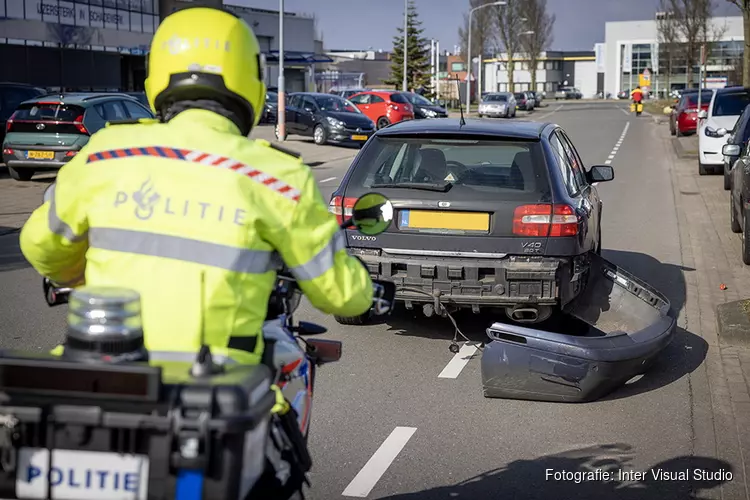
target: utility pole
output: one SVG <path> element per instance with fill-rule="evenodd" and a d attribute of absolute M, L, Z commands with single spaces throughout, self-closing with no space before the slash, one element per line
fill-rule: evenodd
<path fill-rule="evenodd" d="M 278 110 L 277 114 L 278 140 L 283 142 L 286 136 L 285 125 L 285 89 L 284 66 L 284 0 L 279 0 L 279 25 L 278 56 L 279 60 L 278 65 Z"/>
<path fill-rule="evenodd" d="M 402 91 L 406 92 L 408 91 L 407 82 L 407 74 L 408 56 L 407 52 L 408 48 L 408 4 L 409 0 L 404 0 L 404 21 L 403 44 L 403 70 L 402 87 Z"/>
<path fill-rule="evenodd" d="M 436 40 L 436 75 L 435 73 L 436 85 L 435 96 L 436 102 L 440 97 L 440 63 L 441 59 L 440 58 L 440 46 L 439 41 Z"/>
<path fill-rule="evenodd" d="M 436 59 L 435 54 L 435 40 L 431 38 L 430 43 L 430 86 L 434 93 L 435 83 L 435 63 Z"/>

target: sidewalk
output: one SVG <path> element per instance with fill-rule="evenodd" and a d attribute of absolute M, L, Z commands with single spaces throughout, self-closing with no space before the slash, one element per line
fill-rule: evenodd
<path fill-rule="evenodd" d="M 698 176 L 697 159 L 680 159 L 674 154 L 667 124 L 653 125 L 670 162 L 681 243 L 683 271 L 686 283 L 687 300 L 680 316 L 679 326 L 700 335 L 709 344 L 705 360 L 690 376 L 690 380 L 694 428 L 693 433 L 694 455 L 719 458 L 734 465 L 733 480 L 712 491 L 716 497 L 710 495 L 705 498 L 741 499 L 749 498 L 750 446 L 750 348 L 722 342 L 717 329 L 716 306 L 750 296 L 750 267 L 743 264 L 740 255 L 741 242 L 738 235 L 732 233 L 729 224 L 729 193 L 723 189 L 723 176 Z M 694 400 L 696 395 L 708 394 L 709 401 Z"/>
<path fill-rule="evenodd" d="M 274 126 L 265 124 L 257 126 L 250 134 L 251 138 L 263 139 L 300 154 L 304 162 L 313 168 L 324 164 L 333 161 L 345 159 L 352 159 L 358 153 L 359 149 L 354 147 L 331 145 L 320 146 L 315 144 L 312 138 L 299 136 L 293 136 L 287 137 L 286 141 L 280 142 L 275 139 Z"/>

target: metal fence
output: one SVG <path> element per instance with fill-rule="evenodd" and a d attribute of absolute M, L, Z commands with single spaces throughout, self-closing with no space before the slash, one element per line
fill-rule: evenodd
<path fill-rule="evenodd" d="M 332 91 L 363 88 L 366 83 L 366 73 L 343 72 L 332 70 L 327 70 L 315 74 L 316 91 L 327 93 Z"/>

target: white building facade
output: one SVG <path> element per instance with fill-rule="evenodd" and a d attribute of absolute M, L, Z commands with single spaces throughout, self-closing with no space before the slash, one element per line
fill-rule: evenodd
<path fill-rule="evenodd" d="M 605 91 L 614 95 L 623 90 L 631 89 L 644 83 L 643 74 L 647 75 L 645 81 L 652 91 L 661 94 L 668 90 L 697 86 L 699 77 L 698 57 L 688 82 L 688 73 L 684 58 L 673 61 L 671 73 L 666 75 L 665 54 L 659 43 L 658 22 L 654 19 L 641 21 L 607 22 L 605 28 L 605 41 L 602 48 L 597 50 L 597 66 L 604 68 L 604 83 Z M 727 77 L 742 56 L 743 46 L 743 18 L 739 17 L 712 17 L 709 27 L 709 36 L 710 42 L 707 47 L 706 73 L 709 78 L 719 80 Z"/>

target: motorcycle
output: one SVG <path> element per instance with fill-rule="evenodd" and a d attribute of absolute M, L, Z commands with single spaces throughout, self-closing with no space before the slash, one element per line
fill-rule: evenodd
<path fill-rule="evenodd" d="M 282 480 L 284 463 L 287 469 L 298 469 L 306 483 L 306 473 L 312 465 L 307 448 L 316 372 L 319 366 L 340 360 L 342 352 L 342 342 L 334 340 L 310 338 L 327 332 L 325 327 L 305 321 L 295 321 L 294 315 L 301 301 L 302 293 L 295 279 L 284 266 L 280 268 L 275 289 L 269 301 L 267 316 L 262 328 L 265 350 L 263 364 L 270 369 L 273 385 L 279 388 L 289 408 L 288 416 L 279 418 L 278 427 L 268 426 L 278 449 L 278 456 L 272 460 L 267 452 L 265 460 L 273 466 L 256 467 L 256 483 L 266 480 L 276 481 L 277 476 L 283 484 L 294 471 L 286 471 L 286 479 Z M 69 302 L 69 327 L 65 348 L 82 345 L 80 338 L 72 338 L 82 332 L 81 325 L 88 322 L 101 329 L 108 321 L 115 326 L 125 310 L 91 311 L 86 304 L 95 302 L 96 288 L 83 287 L 75 290 L 57 286 L 45 277 L 43 287 L 46 303 L 52 307 Z M 189 369 L 191 379 L 186 381 L 181 376 L 179 384 L 197 387 L 232 370 L 231 361 L 212 355 L 210 348 L 204 344 L 197 355 L 189 353 L 146 353 L 148 364 L 179 362 Z M 386 231 L 393 218 L 393 207 L 388 199 L 378 193 L 368 193 L 359 198 L 353 207 L 351 218 L 340 225 L 342 230 L 355 229 L 369 237 Z M 132 352 L 115 354 L 95 349 L 82 360 L 88 365 L 94 362 L 103 370 L 131 370 L 134 363 L 145 359 L 132 357 Z M 385 315 L 391 312 L 396 290 L 394 282 L 374 281 L 372 315 Z M 0 356 L 0 372 L 4 373 L 19 360 L 25 366 L 28 362 L 23 353 L 2 352 Z M 44 359 L 42 363 L 54 363 L 60 380 L 71 380 L 75 378 L 68 360 L 67 367 L 58 360 Z M 248 475 L 244 469 L 239 475 L 226 472 L 221 482 L 214 485 L 223 494 L 228 488 L 236 498 L 235 487 L 224 484 L 228 477 L 237 478 Z M 0 407 L 0 465 L 3 457 L 3 415 L 8 413 L 4 407 Z M 79 391 L 70 385 L 55 383 L 59 398 L 68 390 Z M 0 393 L 15 392 L 4 379 L 0 381 Z M 246 477 L 242 480 L 242 492 L 248 491 L 248 481 Z M 281 404 L 278 398 L 264 400 L 269 404 Z M 29 384 L 25 383 L 26 393 L 17 395 L 25 402 Z M 0 498 L 11 498 L 3 495 L 3 484 L 0 480 Z M 31 385 L 40 386 L 49 382 L 40 380 Z M 94 319 L 108 314 L 103 323 Z M 19 475 L 34 476 L 31 472 L 25 471 Z M 125 327 L 120 324 L 118 332 L 123 333 Z M 35 395 L 34 404 L 42 404 Z M 179 477 L 174 488 L 180 489 Z M 249 498 L 255 498 L 253 488 Z M 166 374 L 162 384 L 167 385 Z M 50 460 L 49 470 L 54 470 Z"/>

